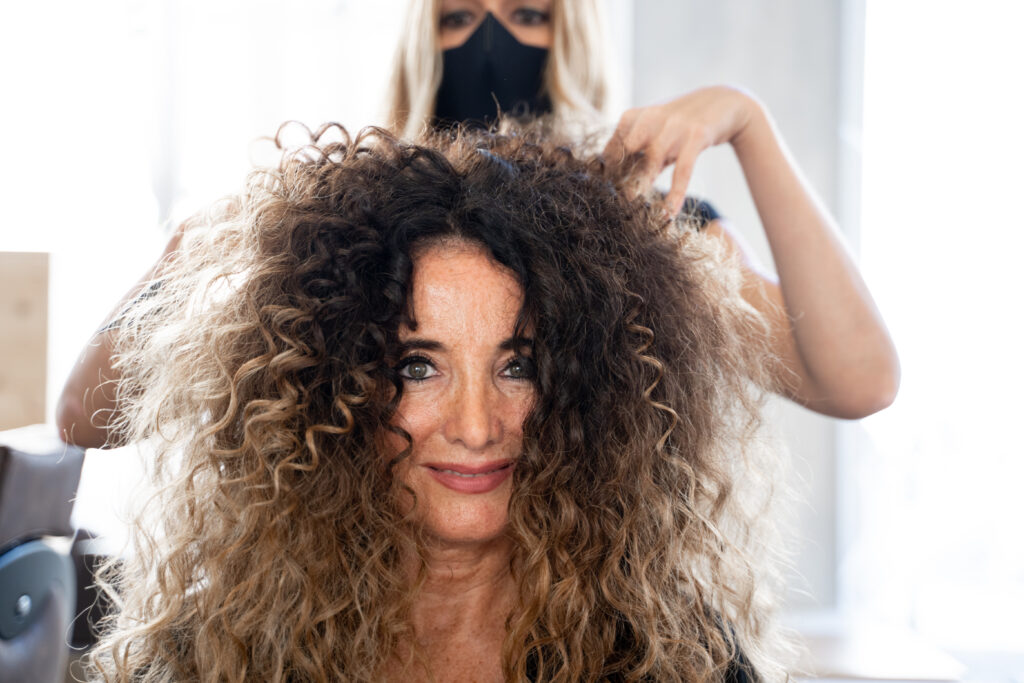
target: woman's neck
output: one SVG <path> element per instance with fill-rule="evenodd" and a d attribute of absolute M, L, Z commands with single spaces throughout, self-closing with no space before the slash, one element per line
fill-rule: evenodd
<path fill-rule="evenodd" d="M 496 614 L 503 625 L 514 587 L 510 571 L 511 544 L 506 537 L 479 544 L 452 545 L 438 544 L 425 548 L 425 577 L 412 612 L 412 618 L 418 634 L 457 631 L 464 627 L 473 628 L 494 621 Z"/>
<path fill-rule="evenodd" d="M 501 680 L 500 655 L 505 634 L 505 624 L 515 602 L 515 586 L 510 572 L 511 542 L 503 538 L 481 544 L 453 545 L 435 544 L 425 549 L 425 577 L 410 615 L 416 636 L 419 665 L 414 665 L 415 674 L 424 674 L 427 667 L 436 680 Z"/>

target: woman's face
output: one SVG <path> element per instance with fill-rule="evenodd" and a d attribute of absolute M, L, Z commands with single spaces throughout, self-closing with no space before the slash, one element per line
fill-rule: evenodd
<path fill-rule="evenodd" d="M 431 536 L 448 544 L 483 542 L 500 537 L 506 526 L 513 465 L 521 450 L 522 424 L 534 401 L 533 363 L 528 354 L 512 349 L 512 336 L 524 295 L 510 271 L 495 263 L 481 247 L 464 242 L 429 247 L 415 259 L 410 306 L 418 328 L 400 328 L 401 355 L 398 367 L 405 386 L 394 423 L 407 431 L 412 439 L 412 454 L 397 466 L 397 476 L 416 493 L 418 516 Z M 396 438 L 394 445 L 401 449 L 406 443 Z"/>
<path fill-rule="evenodd" d="M 463 44 L 482 22 L 487 12 L 491 12 L 519 42 L 533 47 L 550 48 L 553 40 L 550 16 L 552 0 L 442 0 L 439 30 L 440 46 L 442 50 L 454 48 Z"/>

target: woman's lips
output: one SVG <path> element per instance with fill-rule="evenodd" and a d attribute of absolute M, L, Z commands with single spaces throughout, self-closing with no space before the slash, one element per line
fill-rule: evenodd
<path fill-rule="evenodd" d="M 427 463 L 423 465 L 433 478 L 449 489 L 462 493 L 477 494 L 490 492 L 498 487 L 511 475 L 514 463 L 510 460 L 502 461 L 471 466 L 448 463 Z"/>

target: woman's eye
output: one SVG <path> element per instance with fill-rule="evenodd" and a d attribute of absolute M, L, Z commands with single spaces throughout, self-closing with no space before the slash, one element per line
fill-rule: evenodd
<path fill-rule="evenodd" d="M 459 29 L 471 25 L 474 19 L 473 14 L 467 10 L 459 10 L 442 14 L 440 22 L 441 29 Z"/>
<path fill-rule="evenodd" d="M 425 380 L 437 373 L 432 364 L 426 359 L 413 357 L 405 360 L 398 366 L 398 374 L 405 379 L 418 380 Z"/>
<path fill-rule="evenodd" d="M 549 21 L 550 16 L 548 12 L 543 11 L 531 8 L 521 8 L 513 11 L 512 18 L 515 24 L 529 26 L 535 26 L 545 24 Z"/>
<path fill-rule="evenodd" d="M 512 379 L 532 380 L 535 376 L 535 369 L 532 359 L 525 357 L 517 357 L 510 360 L 503 370 L 503 374 Z"/>

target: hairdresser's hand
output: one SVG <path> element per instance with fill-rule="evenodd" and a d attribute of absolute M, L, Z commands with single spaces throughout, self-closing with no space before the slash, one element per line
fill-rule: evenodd
<path fill-rule="evenodd" d="M 634 153 L 643 152 L 643 160 L 637 176 L 638 191 L 646 192 L 663 169 L 675 163 L 671 187 L 665 199 L 668 211 L 674 215 L 681 209 L 696 160 L 703 151 L 715 145 L 733 142 L 743 133 L 756 110 L 761 106 L 755 98 L 739 89 L 723 86 L 715 86 L 694 91 L 664 104 L 632 109 L 624 114 L 604 151 L 605 158 L 611 163 L 621 162 Z"/>

